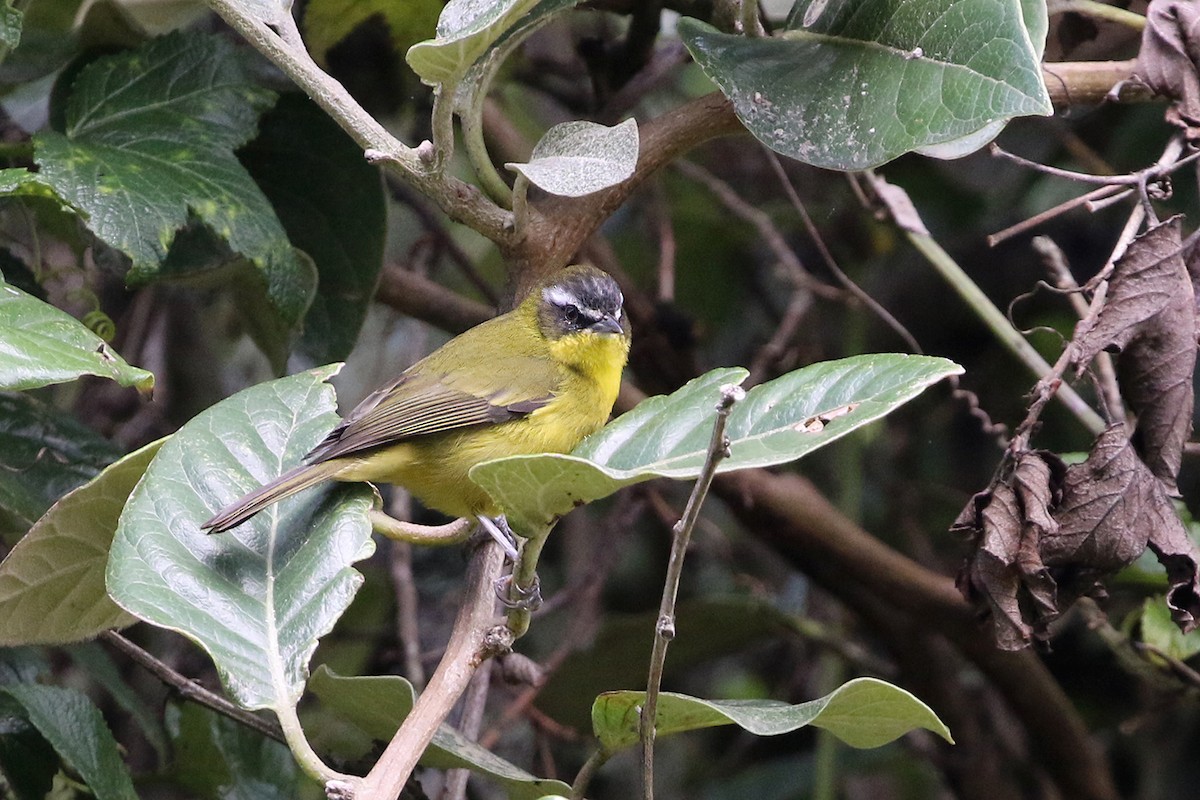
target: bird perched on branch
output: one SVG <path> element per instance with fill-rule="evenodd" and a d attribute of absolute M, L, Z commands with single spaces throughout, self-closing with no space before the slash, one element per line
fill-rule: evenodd
<path fill-rule="evenodd" d="M 404 486 L 426 506 L 455 517 L 475 517 L 512 554 L 516 553 L 510 532 L 491 496 L 467 477 L 473 465 L 503 456 L 571 451 L 584 437 L 605 425 L 615 401 L 630 344 L 630 331 L 619 286 L 605 272 L 586 266 L 570 266 L 536 285 L 516 308 L 464 332 L 403 372 L 398 378 L 369 395 L 306 457 L 305 462 L 226 507 L 202 525 L 214 534 L 231 529 L 281 499 L 326 480 L 387 482 Z"/>

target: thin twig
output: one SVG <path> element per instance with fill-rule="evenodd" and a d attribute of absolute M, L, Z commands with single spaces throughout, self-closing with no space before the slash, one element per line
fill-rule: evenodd
<path fill-rule="evenodd" d="M 896 333 L 914 353 L 924 352 L 919 344 L 908 330 L 888 311 L 856 283 L 842 270 L 829 249 L 777 156 L 772 150 L 761 148 L 785 192 L 788 197 L 827 268 L 844 287 L 882 321 L 888 327 Z"/>
<path fill-rule="evenodd" d="M 993 247 L 1014 236 L 1021 234 L 1081 205 L 1087 207 L 1089 211 L 1097 210 L 1100 206 L 1092 206 L 1100 201 L 1112 201 L 1128 197 L 1133 190 L 1111 185 L 1106 185 L 1066 201 L 988 236 L 985 240 L 989 246 Z"/>
<path fill-rule="evenodd" d="M 371 510 L 368 515 L 374 531 L 392 540 L 428 546 L 446 546 L 460 544 L 466 541 L 474 524 L 471 520 L 460 518 L 440 526 L 427 526 L 397 519 L 379 510 Z"/>
<path fill-rule="evenodd" d="M 225 698 L 207 689 L 173 669 L 153 655 L 115 631 L 107 631 L 99 635 L 101 639 L 120 651 L 144 668 L 162 682 L 173 689 L 183 698 L 194 702 L 279 742 L 285 742 L 283 733 L 278 725 L 238 706 Z"/>
<path fill-rule="evenodd" d="M 1088 313 L 1088 305 L 1067 264 L 1065 255 L 1053 240 L 1045 236 L 1033 237 L 1031 244 L 1040 257 L 1056 286 L 1067 293 L 1068 298 L 1079 319 L 1084 319 Z M 1124 408 L 1111 355 L 1105 352 L 1100 352 L 1094 362 L 1097 370 L 1099 387 L 1110 419 L 1124 419 Z"/>
<path fill-rule="evenodd" d="M 763 241 L 786 270 L 793 284 L 827 299 L 839 299 L 843 296 L 837 289 L 815 278 L 805 268 L 769 215 L 747 202 L 727 183 L 693 162 L 681 160 L 672 165 L 686 177 L 703 185 L 727 208 L 736 216 L 749 223 L 756 229 Z"/>
<path fill-rule="evenodd" d="M 643 798 L 653 800 L 653 755 L 657 702 L 664 670 L 667 648 L 675 633 L 675 607 L 686 551 L 702 505 L 710 487 L 719 462 L 729 455 L 729 441 L 725 435 L 725 427 L 729 413 L 735 403 L 745 396 L 744 390 L 734 384 L 721 387 L 721 398 L 716 408 L 717 414 L 705 462 L 687 504 L 682 518 L 676 523 L 652 652 L 645 700 L 640 710 L 639 735 L 642 746 L 642 764 Z"/>

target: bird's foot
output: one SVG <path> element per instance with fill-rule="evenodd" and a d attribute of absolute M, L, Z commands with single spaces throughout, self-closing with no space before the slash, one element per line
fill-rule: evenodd
<path fill-rule="evenodd" d="M 536 611 L 541 605 L 543 601 L 540 590 L 540 581 L 535 574 L 531 587 L 523 588 L 514 582 L 512 575 L 506 575 L 496 581 L 494 588 L 497 597 L 501 604 L 507 608 L 515 610 Z"/>
<path fill-rule="evenodd" d="M 516 537 L 504 516 L 490 517 L 481 515 L 477 517 L 481 526 L 503 549 L 508 560 L 516 561 L 518 554 Z"/>

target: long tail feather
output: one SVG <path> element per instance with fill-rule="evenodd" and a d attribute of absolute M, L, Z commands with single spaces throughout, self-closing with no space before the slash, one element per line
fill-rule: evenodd
<path fill-rule="evenodd" d="M 221 533 L 239 525 L 267 507 L 282 499 L 330 478 L 343 466 L 335 461 L 301 465 L 285 473 L 278 478 L 251 492 L 224 508 L 201 526 L 211 533 Z"/>

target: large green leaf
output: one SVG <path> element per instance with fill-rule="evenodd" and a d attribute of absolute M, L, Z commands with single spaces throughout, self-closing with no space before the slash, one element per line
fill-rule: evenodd
<path fill-rule="evenodd" d="M 98 800 L 138 800 L 127 768 L 122 761 L 118 747 L 100 712 L 85 695 L 75 690 L 50 686 L 27 684 L 8 684 L 0 688 L 0 693 L 6 693 L 20 704 L 30 722 L 84 781 Z"/>
<path fill-rule="evenodd" d="M 113 536 L 123 506 L 163 441 L 159 440 L 113 463 L 91 481 L 60 499 L 0 563 L 0 646 L 36 643 L 63 643 L 93 638 L 104 630 L 128 626 L 138 621 L 108 599 L 103 578 Z"/>
<path fill-rule="evenodd" d="M 327 632 L 349 604 L 363 577 L 349 565 L 372 552 L 368 514 L 373 495 L 366 485 L 321 487 L 281 501 L 229 533 L 208 536 L 198 527 L 217 510 L 293 466 L 337 423 L 333 390 L 325 381 L 337 367 L 325 367 L 249 388 L 207 410 L 185 425 L 164 445 L 131 496 L 120 519 L 107 570 L 107 591 L 120 606 L 142 619 L 187 635 L 211 654 L 228 692 L 246 708 L 287 708 L 298 700 L 308 675 L 308 662 L 320 636 Z"/>
<path fill-rule="evenodd" d="M 163 264 L 177 232 L 194 218 L 221 238 L 233 255 L 249 260 L 274 312 L 286 326 L 297 327 L 312 299 L 312 285 L 265 196 L 234 156 L 233 150 L 253 138 L 258 115 L 272 104 L 273 94 L 252 84 L 239 52 L 223 37 L 194 34 L 174 34 L 151 41 L 137 50 L 97 59 L 77 75 L 66 108 L 65 131 L 37 134 L 35 144 L 40 179 L 87 215 L 87 224 L 98 237 L 131 258 L 130 285 L 139 285 L 162 276 Z"/>
<path fill-rule="evenodd" d="M 997 133 L 1002 122 L 1016 116 L 1051 113 L 1052 109 L 1041 75 L 1038 54 L 1019 0 L 963 0 L 950 4 L 937 0 L 797 0 L 784 33 L 766 38 L 732 36 L 693 19 L 681 19 L 678 31 L 699 65 L 733 102 L 736 113 L 753 135 L 773 150 L 806 163 L 837 169 L 863 169 L 878 165 L 911 150 L 956 142 L 944 154 L 962 155 L 967 145 L 977 147 L 987 142 L 983 132 Z"/>
<path fill-rule="evenodd" d="M 929 707 L 905 690 L 874 678 L 858 678 L 848 682 L 830 694 L 814 701 L 793 705 L 773 700 L 740 700 L 710 701 L 674 693 L 664 693 L 659 697 L 655 728 L 658 737 L 714 726 L 735 724 L 756 736 L 780 735 L 811 724 L 826 730 L 855 748 L 872 748 L 886 744 L 915 729 L 924 728 L 953 743 L 950 732 Z M 639 740 L 639 709 L 645 701 L 645 692 L 624 691 L 604 693 L 593 704 L 593 730 L 605 750 L 610 753 L 635 745 Z"/>
<path fill-rule="evenodd" d="M 585 121 L 572 121 L 558 124 L 549 129 L 533 149 L 529 162 L 505 164 L 543 190 L 560 196 L 579 197 L 616 185 L 633 175 L 639 152 L 639 134 L 636 121 L 631 118 L 613 127 Z"/>
<path fill-rule="evenodd" d="M 23 533 L 56 501 L 66 493 L 89 480 L 105 466 L 120 456 L 120 451 L 112 444 L 65 413 L 22 394 L 0 393 L 0 517 L 7 517 L 13 527 Z"/>
<path fill-rule="evenodd" d="M 136 386 L 140 391 L 148 392 L 153 388 L 154 377 L 150 372 L 129 365 L 97 335 L 69 314 L 0 280 L 0 390 L 25 390 L 74 380 L 84 375 L 93 375 L 112 379 L 123 386 Z"/>
<path fill-rule="evenodd" d="M 251 175 L 269 198 L 292 243 L 313 260 L 319 280 L 316 295 L 304 321 L 304 330 L 300 346 L 315 364 L 344 359 L 353 348 L 374 293 L 382 265 L 386 228 L 386 203 L 379 170 L 364 159 L 361 148 L 319 107 L 300 93 L 288 93 L 261 120 L 259 137 L 239 153 Z"/>
<path fill-rule="evenodd" d="M 579 504 L 604 497 L 625 486 L 658 477 L 683 479 L 696 478 L 705 460 L 721 385 L 742 382 L 748 373 L 742 368 L 721 368 L 695 379 L 671 395 L 650 398 L 582 443 L 571 455 L 514 456 L 477 465 L 470 473 L 519 524 L 544 525 Z M 815 364 L 752 388 L 731 412 L 725 429 L 731 443 L 731 456 L 719 462 L 719 472 L 788 463 L 890 412 L 936 382 L 963 371 L 957 364 L 942 358 L 891 354 L 874 354 Z"/>
<path fill-rule="evenodd" d="M 397 676 L 343 677 L 322 665 L 314 673 L 309 682 L 309 689 L 327 707 L 374 739 L 390 742 L 400 724 L 412 709 L 415 700 L 412 684 Z M 510 800 L 536 800 L 552 793 L 569 793 L 570 787 L 559 781 L 537 778 L 469 740 L 450 727 L 442 725 L 435 734 L 429 747 L 419 760 L 421 765 L 441 769 L 466 768 L 495 780 L 505 787 Z"/>

